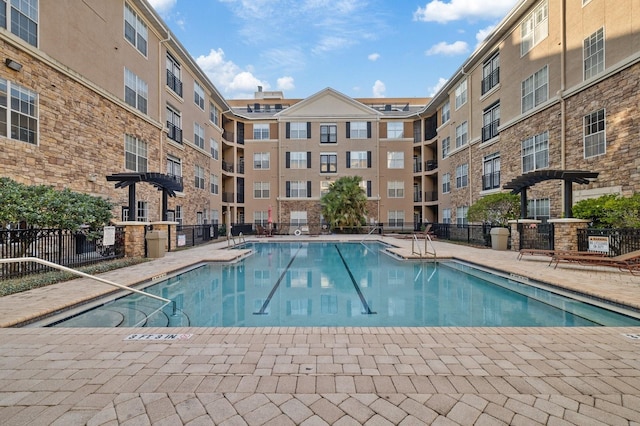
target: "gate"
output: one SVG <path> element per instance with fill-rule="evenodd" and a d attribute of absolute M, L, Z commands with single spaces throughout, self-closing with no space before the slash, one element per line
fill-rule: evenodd
<path fill-rule="evenodd" d="M 550 223 L 529 224 L 517 223 L 518 231 L 520 236 L 519 245 L 519 249 L 533 249 L 554 250 L 554 224 Z"/>

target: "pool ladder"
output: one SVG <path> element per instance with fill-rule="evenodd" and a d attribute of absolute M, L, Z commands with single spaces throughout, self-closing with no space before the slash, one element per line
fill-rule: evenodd
<path fill-rule="evenodd" d="M 231 242 L 232 240 L 233 242 L 233 246 L 235 246 L 238 244 L 242 243 L 246 243 L 246 240 L 243 233 L 241 232 L 237 235 L 238 241 L 236 241 L 236 237 L 232 235 L 227 235 L 228 248 L 232 247 Z"/>
<path fill-rule="evenodd" d="M 424 258 L 428 255 L 432 255 L 435 260 L 437 258 L 436 253 L 435 247 L 433 245 L 431 237 L 428 233 L 424 233 Z M 420 244 L 417 237 L 417 234 L 412 234 L 412 254 L 418 254 L 420 258 L 423 258 L 423 252 L 421 249 Z M 429 246 L 431 247 L 432 251 L 429 251 Z"/>
<path fill-rule="evenodd" d="M 94 280 L 114 287 L 142 295 L 165 302 L 165 306 L 172 303 L 173 314 L 176 315 L 176 302 L 169 299 L 165 298 L 117 283 L 95 276 L 76 270 L 42 259 L 34 257 L 24 257 L 18 258 L 0 259 L 0 264 L 9 263 L 27 263 L 32 262 L 37 263 L 56 269 L 76 275 Z"/>

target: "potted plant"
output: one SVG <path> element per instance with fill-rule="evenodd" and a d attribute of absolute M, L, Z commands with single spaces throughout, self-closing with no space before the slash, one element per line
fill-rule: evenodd
<path fill-rule="evenodd" d="M 498 250 L 507 250 L 508 242 L 509 231 L 507 227 L 509 220 L 513 220 L 518 218 L 520 214 L 520 198 L 518 195 L 509 193 L 494 193 L 482 197 L 469 207 L 467 218 L 471 222 L 481 222 L 492 226 L 490 233 L 491 236 L 492 248 Z"/>

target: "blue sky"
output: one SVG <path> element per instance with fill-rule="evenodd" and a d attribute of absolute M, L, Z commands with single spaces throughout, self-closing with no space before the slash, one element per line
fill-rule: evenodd
<path fill-rule="evenodd" d="M 266 90 L 282 90 L 287 98 L 305 98 L 329 86 L 351 97 L 431 97 L 457 69 L 491 30 L 519 0 L 223 0 L 148 0 L 222 94 L 229 99 L 252 98 L 259 84 Z"/>

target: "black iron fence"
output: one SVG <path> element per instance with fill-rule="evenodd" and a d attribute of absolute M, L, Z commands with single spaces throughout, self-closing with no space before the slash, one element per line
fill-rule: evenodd
<path fill-rule="evenodd" d="M 202 225 L 177 225 L 175 239 L 174 241 L 170 235 L 169 240 L 171 242 L 169 249 L 171 250 L 175 248 L 190 247 L 206 243 L 219 237 L 219 224 L 204 224 Z"/>
<path fill-rule="evenodd" d="M 76 267 L 84 265 L 99 263 L 107 260 L 124 257 L 124 227 L 108 227 L 106 240 L 103 227 L 95 230 L 85 229 L 75 231 L 56 229 L 24 229 L 0 230 L 0 258 L 36 257 L 42 259 L 68 267 Z M 0 280 L 20 277 L 35 273 L 50 271 L 49 267 L 34 263 L 12 264 L 0 264 Z"/>
<path fill-rule="evenodd" d="M 475 245 L 487 246 L 491 246 L 491 235 L 490 233 L 492 226 L 488 224 L 463 224 L 433 223 L 431 229 L 431 231 L 438 239 L 462 242 Z"/>
<path fill-rule="evenodd" d="M 633 251 L 640 250 L 640 229 L 629 229 L 625 228 L 619 229 L 608 229 L 588 228 L 578 230 L 578 250 L 583 251 L 600 251 L 607 252 L 609 256 L 615 256 L 628 253 Z"/>
<path fill-rule="evenodd" d="M 517 226 L 520 239 L 518 249 L 533 249 L 554 250 L 554 230 L 555 232 L 554 224 L 550 223 L 533 223 L 529 224 L 525 223 L 518 223 Z"/>

